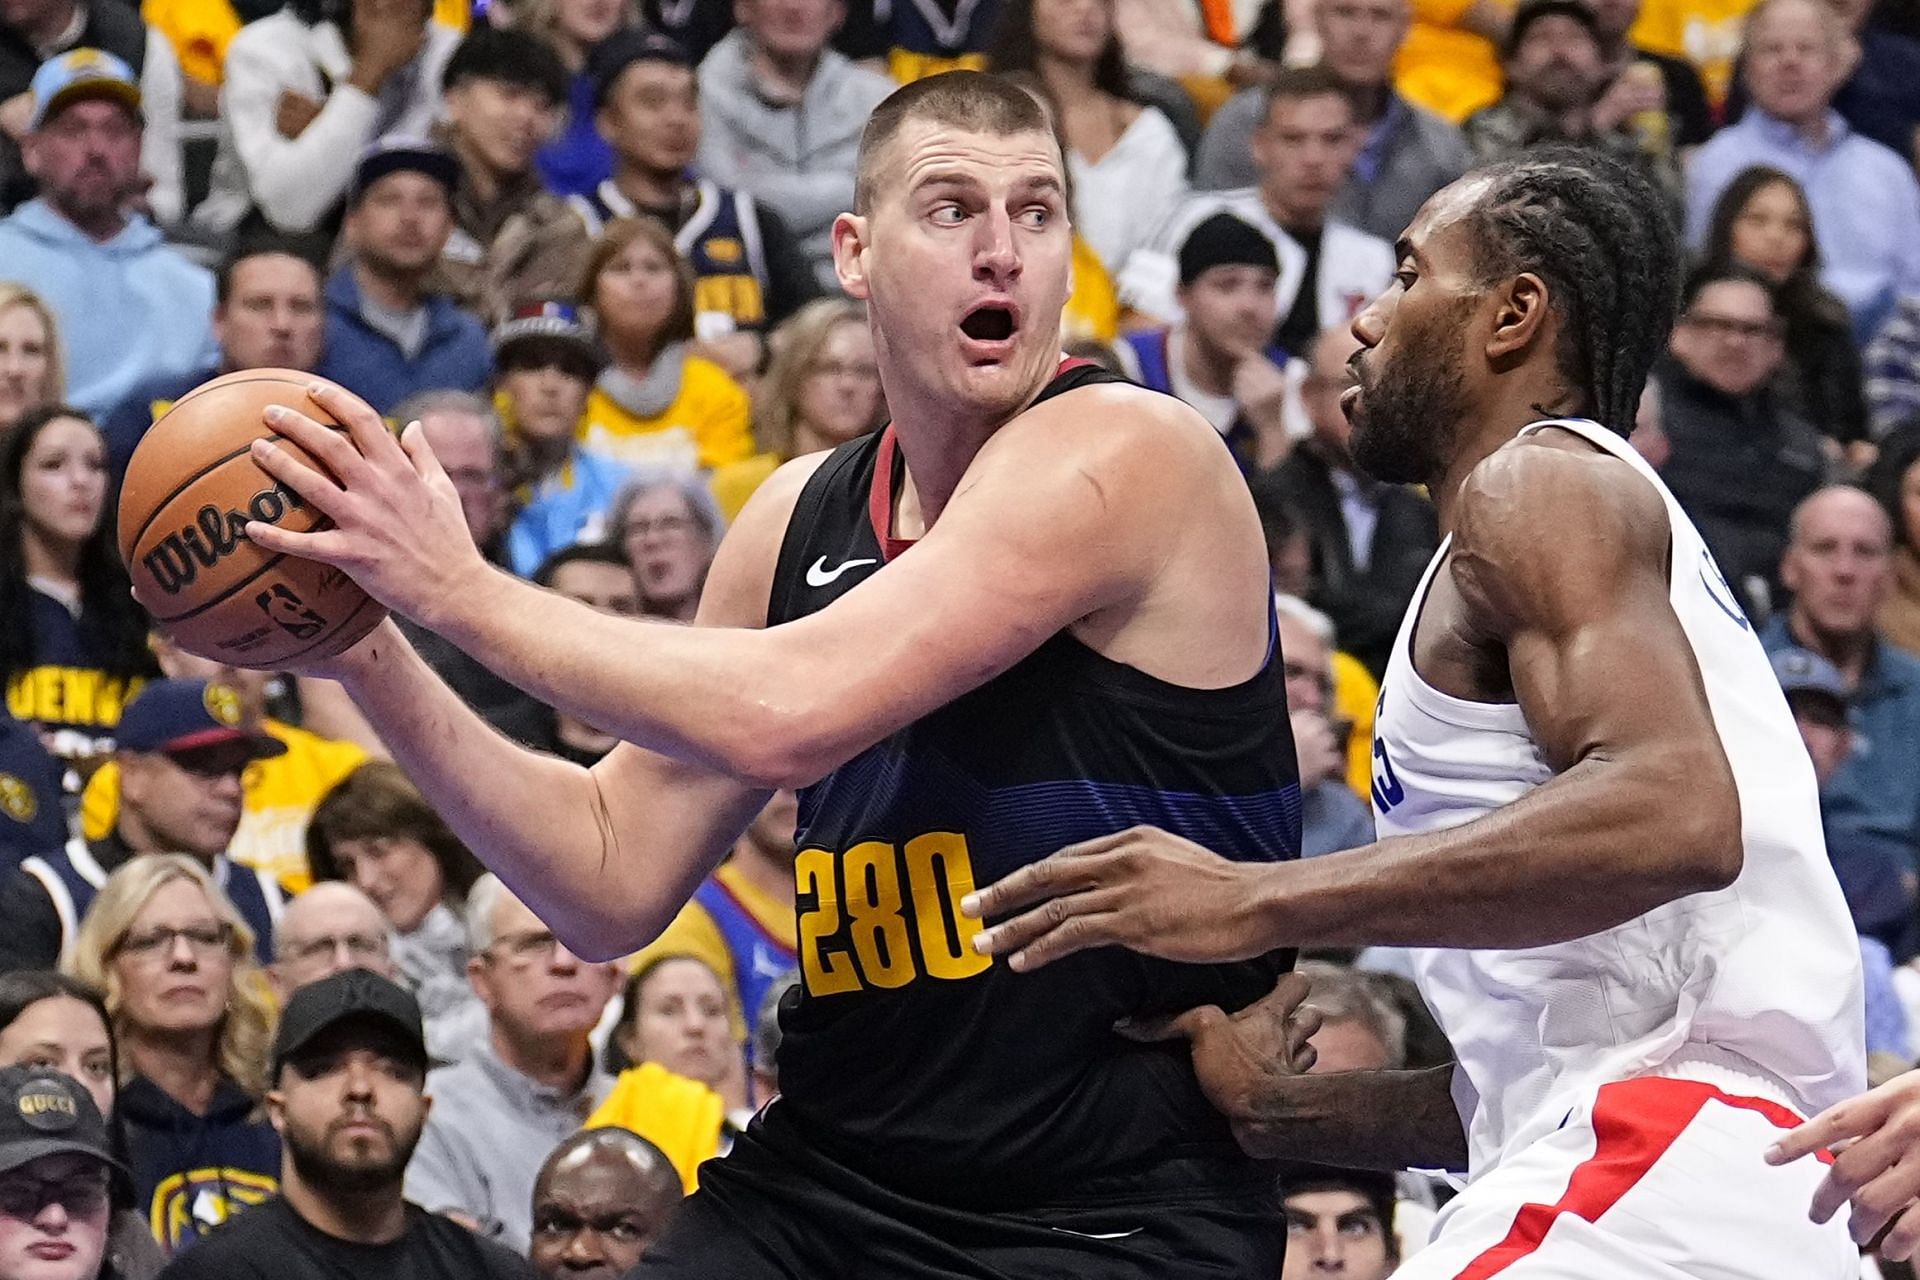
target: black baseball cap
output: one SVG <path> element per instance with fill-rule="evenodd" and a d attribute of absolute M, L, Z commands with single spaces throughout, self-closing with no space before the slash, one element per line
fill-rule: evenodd
<path fill-rule="evenodd" d="M 1568 16 L 1582 25 L 1597 42 L 1600 38 L 1598 19 L 1593 9 L 1583 0 L 1523 0 L 1514 13 L 1502 50 L 1502 58 L 1511 58 L 1519 47 L 1531 25 L 1544 18 L 1552 16 Z"/>
<path fill-rule="evenodd" d="M 391 138 L 376 143 L 365 150 L 357 162 L 348 193 L 348 205 L 357 205 L 371 187 L 381 179 L 397 172 L 415 172 L 425 175 L 443 187 L 450 201 L 458 184 L 460 172 L 458 161 L 451 151 L 422 139 Z"/>
<path fill-rule="evenodd" d="M 389 979 L 357 967 L 300 987 L 289 999 L 281 1018 L 272 1053 L 272 1069 L 276 1076 L 286 1063 L 328 1030 L 352 1019 L 383 1025 L 400 1035 L 414 1061 L 423 1068 L 429 1063 L 420 1008 L 413 995 Z"/>
<path fill-rule="evenodd" d="M 696 64 L 686 47 L 671 37 L 657 33 L 645 33 L 632 29 L 623 29 L 614 33 L 591 50 L 586 63 L 586 72 L 593 89 L 593 102 L 596 110 L 603 106 L 620 74 L 629 66 L 641 61 L 660 61 L 692 70 Z"/>
<path fill-rule="evenodd" d="M 89 1092 L 70 1077 L 43 1066 L 13 1066 L 0 1068 L 0 1174 L 54 1154 L 78 1153 L 94 1156 L 110 1167 L 126 1172 L 110 1146 L 105 1121 Z"/>

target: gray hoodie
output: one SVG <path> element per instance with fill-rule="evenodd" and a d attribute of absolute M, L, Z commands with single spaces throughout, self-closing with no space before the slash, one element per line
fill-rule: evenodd
<path fill-rule="evenodd" d="M 837 289 L 832 267 L 830 232 L 833 219 L 852 206 L 859 137 L 872 110 L 897 87 L 889 78 L 858 66 L 832 49 L 825 50 L 799 104 L 777 105 L 764 98 L 749 62 L 750 36 L 738 27 L 711 49 L 698 70 L 704 129 L 696 165 L 701 175 L 725 186 L 742 189 L 781 214 L 825 289 Z"/>

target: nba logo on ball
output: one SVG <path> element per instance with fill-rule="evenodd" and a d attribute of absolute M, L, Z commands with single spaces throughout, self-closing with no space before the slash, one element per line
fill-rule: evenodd
<path fill-rule="evenodd" d="M 269 405 L 283 405 L 344 431 L 305 394 L 312 376 L 295 371 L 264 369 L 232 374 L 210 381 L 177 400 L 143 437 L 128 466 L 119 508 L 120 552 L 132 578 L 135 597 L 176 644 L 204 656 L 239 666 L 271 670 L 337 653 L 359 640 L 384 618 L 386 610 L 337 569 L 298 557 L 267 552 L 245 537 L 247 525 L 256 521 L 296 532 L 325 529 L 330 522 L 295 492 L 259 468 L 249 452 L 254 439 L 268 439 L 320 471 L 325 468 L 266 427 L 264 414 Z"/>

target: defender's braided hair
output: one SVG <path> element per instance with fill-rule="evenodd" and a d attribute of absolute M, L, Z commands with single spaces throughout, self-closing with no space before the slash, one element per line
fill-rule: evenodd
<path fill-rule="evenodd" d="M 1475 207 L 1480 276 L 1487 284 L 1523 271 L 1538 274 L 1548 285 L 1552 306 L 1561 323 L 1557 361 L 1570 386 L 1586 395 L 1591 417 L 1622 436 L 1630 434 L 1642 388 L 1656 354 L 1664 348 L 1674 319 L 1679 247 L 1667 202 L 1637 167 L 1594 149 L 1561 146 L 1544 148 L 1479 171 L 1491 183 Z"/>

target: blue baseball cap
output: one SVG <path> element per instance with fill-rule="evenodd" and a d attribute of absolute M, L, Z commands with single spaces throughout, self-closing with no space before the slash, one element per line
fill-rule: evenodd
<path fill-rule="evenodd" d="M 17 721 L 0 709 L 0 869 L 9 869 L 24 857 L 57 850 L 65 843 L 68 835 L 63 805 L 62 770 L 42 745 L 33 727 Z"/>
<path fill-rule="evenodd" d="M 1789 696 L 1813 697 L 1827 701 L 1841 718 L 1845 717 L 1852 697 L 1845 680 L 1837 668 L 1825 658 L 1805 648 L 1790 645 L 1769 655 L 1775 676 L 1784 692 Z"/>
<path fill-rule="evenodd" d="M 348 194 L 348 205 L 357 205 L 371 187 L 381 179 L 396 172 L 415 172 L 426 176 L 442 186 L 451 200 L 459 182 L 459 164 L 452 152 L 427 140 L 415 138 L 391 137 L 374 143 L 364 151 L 357 162 Z"/>
<path fill-rule="evenodd" d="M 239 744 L 249 748 L 248 758 L 259 759 L 284 754 L 287 748 L 280 740 L 245 727 L 238 694 L 229 685 L 199 680 L 158 680 L 145 685 L 124 710 L 116 732 L 117 750 L 174 755 Z"/>
<path fill-rule="evenodd" d="M 32 108 L 28 128 L 37 132 L 56 110 L 74 101 L 92 98 L 110 98 L 120 102 L 136 115 L 141 114 L 142 102 L 138 79 L 127 63 L 112 53 L 98 49 L 82 47 L 70 50 L 43 62 L 32 78 L 30 88 Z"/>

